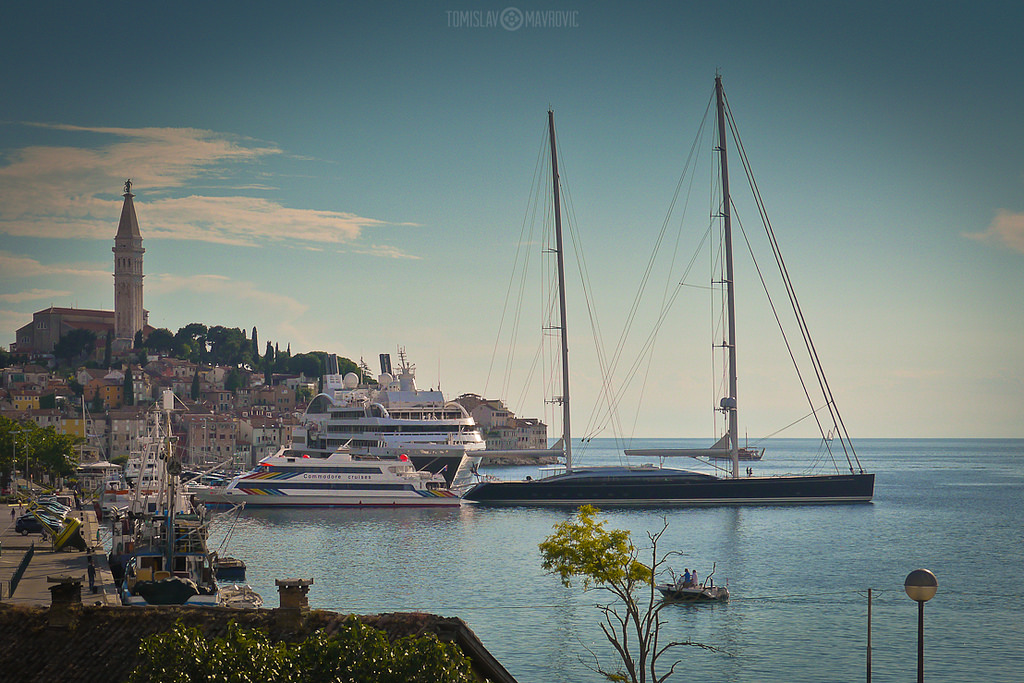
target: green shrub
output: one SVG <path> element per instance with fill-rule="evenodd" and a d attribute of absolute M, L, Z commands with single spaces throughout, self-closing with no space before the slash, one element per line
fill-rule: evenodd
<path fill-rule="evenodd" d="M 232 621 L 225 636 L 207 640 L 198 628 L 185 626 L 179 622 L 172 631 L 147 637 L 141 643 L 140 650 L 143 660 L 129 678 L 130 683 L 335 683 L 470 683 L 474 680 L 468 659 L 456 645 L 440 642 L 434 634 L 402 637 L 391 643 L 384 632 L 364 624 L 354 617 L 349 617 L 336 633 L 328 636 L 322 631 L 315 632 L 299 643 L 272 642 L 262 630 L 241 628 Z"/>

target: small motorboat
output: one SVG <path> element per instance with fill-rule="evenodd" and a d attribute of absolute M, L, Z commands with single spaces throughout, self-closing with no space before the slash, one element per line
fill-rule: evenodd
<path fill-rule="evenodd" d="M 259 609 L 263 604 L 262 597 L 248 585 L 222 585 L 219 590 L 218 595 L 218 606 L 223 607 L 239 609 Z"/>
<path fill-rule="evenodd" d="M 727 586 L 695 586 L 685 587 L 675 584 L 658 584 L 654 586 L 661 592 L 664 600 L 675 602 L 702 602 L 725 601 L 729 599 L 729 591 Z"/>
<path fill-rule="evenodd" d="M 214 558 L 215 575 L 216 579 L 223 581 L 238 582 L 245 581 L 246 569 L 246 565 L 243 560 L 226 556 Z"/>

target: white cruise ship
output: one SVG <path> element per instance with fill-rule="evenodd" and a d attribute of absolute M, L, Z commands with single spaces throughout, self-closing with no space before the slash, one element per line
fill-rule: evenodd
<path fill-rule="evenodd" d="M 279 452 L 262 460 L 254 470 L 237 476 L 224 488 L 213 487 L 195 494 L 196 500 L 210 507 L 232 507 L 242 502 L 248 507 L 338 507 L 407 506 L 424 507 L 459 506 L 462 500 L 448 489 L 443 476 L 416 469 L 408 457 L 382 458 L 371 456 L 355 456 L 344 447 L 324 457 L 299 450 L 282 448 Z"/>
<path fill-rule="evenodd" d="M 455 488 L 470 484 L 485 444 L 478 426 L 466 410 L 458 403 L 446 401 L 440 390 L 421 390 L 416 387 L 414 366 L 407 362 L 404 351 L 399 349 L 398 373 L 392 375 L 389 354 L 381 354 L 382 371 L 377 386 L 361 384 L 355 372 L 346 375 L 330 374 L 323 376 L 323 391 L 311 401 L 303 416 L 301 425 L 293 429 L 292 444 L 294 449 L 324 457 L 347 445 L 353 454 L 393 458 L 407 456 L 417 470 L 442 474 L 448 486 Z"/>

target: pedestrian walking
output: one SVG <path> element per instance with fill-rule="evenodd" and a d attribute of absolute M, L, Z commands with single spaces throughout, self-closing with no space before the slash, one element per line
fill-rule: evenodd
<path fill-rule="evenodd" d="M 97 591 L 95 584 L 96 572 L 96 568 L 91 554 L 88 558 L 87 574 L 88 573 L 89 588 L 91 593 L 96 593 Z"/>

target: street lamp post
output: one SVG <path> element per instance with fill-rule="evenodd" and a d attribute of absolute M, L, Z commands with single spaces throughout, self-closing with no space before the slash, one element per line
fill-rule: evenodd
<path fill-rule="evenodd" d="M 923 683 L 924 679 L 924 603 L 931 599 L 936 594 L 938 585 L 936 577 L 931 571 L 924 569 L 918 569 L 911 572 L 907 577 L 904 585 L 905 591 L 910 598 L 918 602 L 918 683 Z"/>

